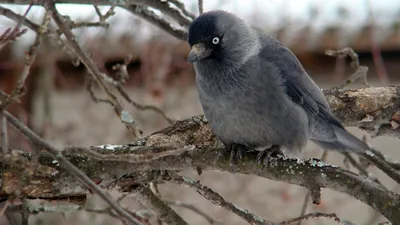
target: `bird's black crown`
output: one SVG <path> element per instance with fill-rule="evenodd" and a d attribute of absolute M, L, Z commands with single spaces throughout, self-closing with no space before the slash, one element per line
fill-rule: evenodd
<path fill-rule="evenodd" d="M 188 42 L 190 46 L 194 45 L 194 44 L 202 42 L 206 42 L 210 40 L 214 37 L 222 37 L 226 30 L 233 26 L 238 19 L 236 16 L 228 12 L 220 10 L 215 10 L 204 13 L 195 19 L 192 23 L 189 28 L 188 37 Z"/>

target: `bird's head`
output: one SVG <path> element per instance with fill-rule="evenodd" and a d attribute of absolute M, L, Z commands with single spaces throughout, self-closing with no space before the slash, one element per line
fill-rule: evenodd
<path fill-rule="evenodd" d="M 208 60 L 217 60 L 220 64 L 225 62 L 229 64 L 236 63 L 241 63 L 248 59 L 250 55 L 259 49 L 259 40 L 254 32 L 243 20 L 232 14 L 221 10 L 217 10 L 204 13 L 195 19 L 189 27 L 188 38 L 188 42 L 191 48 L 188 58 L 188 62 L 194 62 Z"/>

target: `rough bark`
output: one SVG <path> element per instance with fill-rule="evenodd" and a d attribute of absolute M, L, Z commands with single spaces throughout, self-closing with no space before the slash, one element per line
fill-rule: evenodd
<path fill-rule="evenodd" d="M 210 131 L 206 119 L 202 116 L 197 116 L 180 121 L 137 142 L 114 146 L 99 146 L 90 148 L 103 155 L 108 153 L 109 157 L 101 159 L 92 156 L 81 149 L 73 148 L 69 150 L 65 150 L 64 155 L 76 166 L 91 178 L 95 180 L 101 180 L 104 187 L 122 191 L 137 184 L 153 181 L 163 181 L 171 179 L 171 171 L 177 171 L 191 169 L 230 171 L 228 155 L 218 156 L 216 151 L 221 151 L 220 143 Z M 400 196 L 368 178 L 322 162 L 314 159 L 303 161 L 297 159 L 279 158 L 272 158 L 269 164 L 262 170 L 260 165 L 255 163 L 255 154 L 249 152 L 235 168 L 235 173 L 253 174 L 270 179 L 282 181 L 315 190 L 322 188 L 328 188 L 345 193 L 369 205 L 392 221 L 400 221 Z M 370 88 L 355 90 L 328 90 L 324 92 L 334 112 L 346 125 L 362 127 L 371 127 L 389 123 L 393 115 L 400 107 L 400 97 L 399 86 L 382 88 Z M 44 166 L 31 176 L 21 190 L 22 194 L 30 198 L 55 199 L 72 198 L 77 203 L 84 201 L 88 190 L 70 176 L 68 172 L 61 168 L 50 154 L 44 153 L 39 156 L 39 162 Z M 3 179 L 3 184 L 0 196 L 7 197 L 21 182 L 20 175 L 22 171 L 26 171 L 27 159 L 31 158 L 31 154 L 19 153 L 12 156 L 0 162 L 0 169 Z M 143 155 L 181 148 L 190 145 L 195 146 L 195 150 L 189 150 L 181 154 L 176 154 L 149 161 L 139 162 L 131 160 L 132 156 Z M 386 134 L 399 137 L 399 129 L 391 129 Z M 375 117 L 367 122 L 358 122 L 368 115 Z M 164 169 L 168 172 L 159 172 Z"/>

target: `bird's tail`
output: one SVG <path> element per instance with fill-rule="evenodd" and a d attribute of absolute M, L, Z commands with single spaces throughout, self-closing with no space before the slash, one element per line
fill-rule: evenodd
<path fill-rule="evenodd" d="M 361 140 L 350 133 L 342 127 L 341 127 L 334 125 L 332 127 L 335 138 L 331 138 L 327 140 L 313 140 L 316 144 L 320 145 L 322 148 L 331 150 L 342 151 L 347 151 L 351 150 L 352 152 L 361 153 L 362 153 L 370 149 L 370 148 L 367 143 Z"/>

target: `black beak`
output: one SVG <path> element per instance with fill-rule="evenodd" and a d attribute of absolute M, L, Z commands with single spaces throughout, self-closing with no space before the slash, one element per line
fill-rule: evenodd
<path fill-rule="evenodd" d="M 212 49 L 211 48 L 207 48 L 204 43 L 197 43 L 199 44 L 194 44 L 191 49 L 190 53 L 189 53 L 187 61 L 191 63 L 195 62 L 196 61 L 200 60 L 207 57 L 212 53 Z"/>

